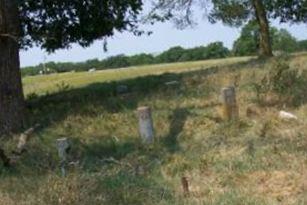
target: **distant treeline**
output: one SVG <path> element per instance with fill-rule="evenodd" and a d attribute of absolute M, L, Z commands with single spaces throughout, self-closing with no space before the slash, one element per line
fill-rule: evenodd
<path fill-rule="evenodd" d="M 222 42 L 216 42 L 208 45 L 187 49 L 180 47 L 174 47 L 158 55 L 146 54 L 144 53 L 132 56 L 120 55 L 109 57 L 103 60 L 94 59 L 83 62 L 77 63 L 61 63 L 49 62 L 44 64 L 40 64 L 36 66 L 26 67 L 21 70 L 23 76 L 37 75 L 41 73 L 54 73 L 69 72 L 73 71 L 78 72 L 83 71 L 87 71 L 90 69 L 102 70 L 106 69 L 119 68 L 133 66 L 166 63 L 176 62 L 191 61 L 210 59 L 217 58 L 224 58 L 230 55 L 229 49 L 224 46 Z"/>
<path fill-rule="evenodd" d="M 224 46 L 222 42 L 216 42 L 209 44 L 210 45 L 186 49 L 179 46 L 168 49 L 170 50 L 165 51 L 158 55 L 146 54 L 144 53 L 132 56 L 120 55 L 109 57 L 103 60 L 94 59 L 78 63 L 61 63 L 49 62 L 45 64 L 40 64 L 36 66 L 26 67 L 21 70 L 23 76 L 27 76 L 50 73 L 75 72 L 87 71 L 91 69 L 101 70 L 134 66 L 156 64 L 178 62 L 204 60 L 222 58 L 233 56 L 257 55 L 259 44 L 258 46 L 257 33 L 257 28 L 255 24 L 249 23 L 242 30 L 241 35 L 235 42 L 232 50 L 230 50 Z M 288 52 L 307 51 L 307 40 L 301 41 L 297 41 L 289 32 L 284 29 L 279 30 L 273 27 L 271 32 L 272 34 L 272 42 L 273 50 L 278 51 Z"/>

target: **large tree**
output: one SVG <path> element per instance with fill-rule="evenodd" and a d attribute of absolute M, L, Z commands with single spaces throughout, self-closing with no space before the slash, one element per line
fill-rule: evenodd
<path fill-rule="evenodd" d="M 269 24 L 271 19 L 276 19 L 282 22 L 290 22 L 294 23 L 301 22 L 307 22 L 307 0 L 152 0 L 154 6 L 149 19 L 160 20 L 162 21 L 172 19 L 182 28 L 193 23 L 193 18 L 194 10 L 200 6 L 204 13 L 212 23 L 219 21 L 231 26 L 241 26 L 251 20 L 255 20 L 259 26 L 260 30 L 259 35 L 259 55 L 262 56 L 268 57 L 272 56 L 272 46 L 270 36 Z"/>
<path fill-rule="evenodd" d="M 234 42 L 233 49 L 234 54 L 239 56 L 250 55 L 256 55 L 259 49 L 259 33 L 260 31 L 259 26 L 256 21 L 251 21 L 242 28 L 241 34 L 238 39 Z M 291 35 L 287 30 L 283 29 L 278 29 L 275 27 L 270 27 L 270 37 L 272 44 L 272 50 L 275 51 L 294 52 L 299 50 L 299 46 L 297 41 L 296 38 Z"/>
<path fill-rule="evenodd" d="M 85 47 L 90 45 L 97 39 L 105 39 L 113 35 L 115 31 L 122 31 L 127 30 L 139 35 L 140 31 L 137 28 L 138 15 L 142 8 L 142 0 L 0 0 L 0 135 L 22 128 L 24 117 L 24 99 L 21 80 L 19 60 L 19 49 L 30 47 L 34 45 L 45 49 L 50 52 L 62 48 L 68 48 L 71 43 L 77 43 Z"/>

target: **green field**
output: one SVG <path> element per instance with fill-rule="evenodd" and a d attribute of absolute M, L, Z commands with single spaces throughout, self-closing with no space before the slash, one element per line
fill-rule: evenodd
<path fill-rule="evenodd" d="M 189 72 L 190 71 L 200 70 L 217 66 L 229 65 L 234 63 L 245 62 L 253 58 L 251 57 L 237 57 L 233 58 L 219 60 L 212 60 L 181 63 L 164 64 L 124 68 L 120 69 L 104 70 L 93 73 L 82 72 L 74 73 L 54 74 L 41 76 L 27 77 L 23 79 L 25 94 L 38 93 L 53 92 L 58 90 L 58 88 L 62 83 L 67 84 L 72 87 L 78 87 L 85 86 L 91 83 L 95 83 L 116 81 L 138 77 L 150 75 L 160 75 L 168 72 L 173 73 Z"/>
<path fill-rule="evenodd" d="M 38 122 L 43 126 L 32 135 L 26 152 L 13 168 L 7 169 L 0 167 L 0 205 L 98 205 L 102 204 L 143 205 L 192 205 L 196 204 L 211 205 L 306 205 L 307 165 L 307 128 L 306 124 L 307 110 L 307 79 L 304 74 L 307 69 L 307 53 L 285 58 L 277 58 L 269 60 L 259 60 L 249 57 L 137 67 L 121 69 L 100 71 L 93 73 L 68 73 L 29 77 L 23 79 L 25 94 L 27 96 L 28 128 Z M 226 122 L 220 118 L 219 94 L 222 87 L 232 85 L 236 86 L 240 117 L 238 121 Z M 152 107 L 155 132 L 155 143 L 145 147 L 140 141 L 138 130 L 138 123 L 135 111 L 137 107 L 146 105 Z M 64 137 L 71 138 L 72 146 L 69 155 L 68 175 L 63 179 L 60 172 L 55 140 Z M 291 70 L 276 81 L 264 81 L 264 76 L 272 76 L 275 67 L 279 68 L 289 63 Z M 298 121 L 284 121 L 277 117 L 280 110 L 290 111 L 299 117 Z M 2 140 L 3 146 L 7 153 L 14 149 L 17 143 L 17 136 L 12 140 Z M 182 192 L 181 177 L 187 177 L 191 192 L 187 195 Z M 122 96 L 116 92 L 117 85 L 127 85 L 130 91 Z M 166 86 L 164 82 L 179 81 L 177 86 Z M 263 88 L 265 84 L 269 85 L 267 91 Z M 281 93 L 279 87 L 284 89 Z"/>

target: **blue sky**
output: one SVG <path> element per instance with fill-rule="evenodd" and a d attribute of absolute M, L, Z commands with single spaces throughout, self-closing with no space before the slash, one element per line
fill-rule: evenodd
<path fill-rule="evenodd" d="M 159 53 L 171 47 L 179 45 L 188 48 L 207 44 L 216 41 L 222 41 L 226 46 L 230 48 L 235 40 L 240 34 L 240 28 L 231 28 L 220 23 L 212 24 L 204 20 L 199 22 L 195 28 L 191 29 L 180 30 L 176 29 L 172 23 L 159 23 L 152 26 L 144 26 L 145 29 L 153 31 L 152 36 L 145 36 L 137 37 L 129 33 L 116 33 L 116 35 L 108 40 L 108 52 L 103 52 L 103 42 L 97 41 L 91 46 L 87 48 L 83 48 L 77 45 L 72 45 L 72 48 L 68 50 L 61 50 L 49 55 L 38 48 L 33 48 L 29 50 L 20 52 L 21 64 L 22 67 L 42 63 L 46 57 L 46 61 L 65 62 L 79 62 L 95 58 L 102 59 L 112 55 L 122 54 L 131 55 L 144 52 L 147 53 Z M 272 25 L 281 28 L 286 28 L 294 36 L 299 39 L 307 39 L 307 24 L 292 25 L 286 24 L 279 24 L 273 21 Z"/>

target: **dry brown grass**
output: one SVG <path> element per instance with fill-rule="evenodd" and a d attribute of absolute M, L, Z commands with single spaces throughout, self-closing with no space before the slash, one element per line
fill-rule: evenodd
<path fill-rule="evenodd" d="M 167 205 L 171 204 L 188 205 L 200 204 L 217 205 L 225 204 L 230 205 L 302 205 L 306 202 L 307 166 L 307 128 L 306 124 L 307 105 L 293 106 L 285 103 L 273 102 L 276 93 L 267 93 L 273 99 L 262 99 L 267 103 L 259 103 L 256 99 L 256 93 L 251 87 L 251 83 L 259 82 L 268 71 L 272 62 L 251 61 L 253 62 L 224 67 L 218 72 L 208 74 L 206 70 L 156 76 L 148 76 L 118 83 L 128 84 L 132 89 L 131 95 L 119 96 L 112 91 L 116 85 L 104 83 L 51 95 L 39 97 L 27 103 L 33 106 L 31 111 L 33 123 L 38 119 L 44 123 L 44 128 L 35 134 L 30 142 L 28 151 L 13 171 L 1 169 L 0 205 L 45 205 L 130 204 Z M 135 111 L 137 107 L 146 105 L 152 108 L 157 143 L 148 147 L 141 146 L 139 139 Z M 223 122 L 217 111 L 220 107 L 219 95 L 221 87 L 233 85 L 237 88 L 237 99 L 239 111 L 239 120 L 232 122 Z M 58 137 L 70 137 L 74 145 L 69 156 L 72 162 L 80 162 L 68 168 L 69 175 L 65 178 L 59 177 L 58 160 L 54 142 Z M 278 113 L 281 109 L 298 115 L 299 121 L 286 121 L 278 119 Z M 190 196 L 185 196 L 182 189 L 181 180 L 183 176 L 187 177 L 190 187 Z M 291 65 L 298 64 L 302 67 L 307 64 L 307 56 L 299 56 L 291 59 Z M 163 83 L 170 80 L 177 80 L 180 86 L 173 88 L 166 88 Z M 9 151 L 17 142 L 3 142 L 5 149 Z M 104 159 L 114 158 L 119 163 L 106 163 Z M 95 76 L 87 76 L 79 83 L 83 84 Z M 51 86 L 50 82 L 41 82 Z M 125 74 L 136 72 L 136 69 Z M 167 68 L 175 69 L 174 65 Z"/>
<path fill-rule="evenodd" d="M 297 198 L 302 197 L 304 192 L 303 183 L 304 176 L 302 170 L 297 170 L 297 172 L 283 171 L 284 170 L 279 171 L 275 170 L 276 171 L 259 171 L 248 174 L 242 185 L 243 186 L 249 187 L 249 195 L 254 195 L 258 197 L 262 197 L 267 199 L 269 201 L 275 199 L 281 204 L 293 204 L 297 203 Z"/>

